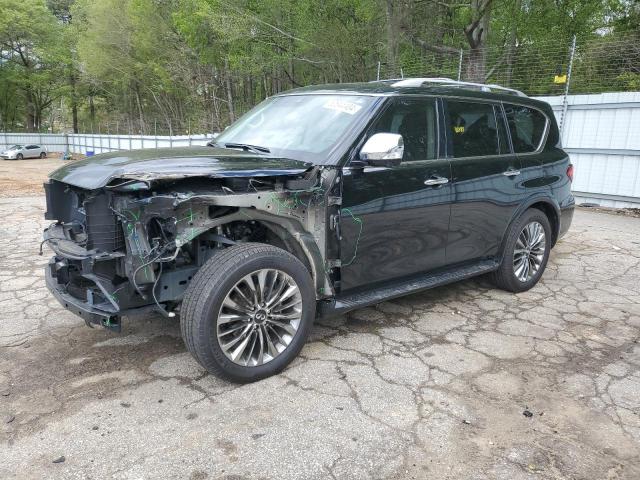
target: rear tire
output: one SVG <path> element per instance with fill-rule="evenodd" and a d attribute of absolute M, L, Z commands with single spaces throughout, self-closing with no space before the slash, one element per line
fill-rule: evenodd
<path fill-rule="evenodd" d="M 266 244 L 247 243 L 232 246 L 218 253 L 204 264 L 193 278 L 185 293 L 181 311 L 181 332 L 187 348 L 197 361 L 209 372 L 224 379 L 240 383 L 253 382 L 280 372 L 298 355 L 308 336 L 315 316 L 316 302 L 313 282 L 307 269 L 297 258 L 282 249 Z"/>
<path fill-rule="evenodd" d="M 47 155 L 46 152 L 41 152 L 40 154 L 40 158 L 42 159 L 46 158 Z"/>
<path fill-rule="evenodd" d="M 546 267 L 551 247 L 551 227 L 548 219 L 542 211 L 533 208 L 524 212 L 511 226 L 505 244 L 502 261 L 498 270 L 493 273 L 493 281 L 499 288 L 515 293 L 529 290 L 539 281 Z"/>

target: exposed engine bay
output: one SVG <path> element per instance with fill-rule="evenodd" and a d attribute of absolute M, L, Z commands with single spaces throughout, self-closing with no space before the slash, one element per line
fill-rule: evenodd
<path fill-rule="evenodd" d="M 87 325 L 100 324 L 108 328 L 120 330 L 120 316 L 154 309 L 168 316 L 175 316 L 188 285 L 201 266 L 223 248 L 242 242 L 260 242 L 280 247 L 295 255 L 307 266 L 314 280 L 318 300 L 332 295 L 338 272 L 334 267 L 339 264 L 335 242 L 327 241 L 329 220 L 339 207 L 340 183 L 336 168 L 314 166 L 297 175 L 230 176 L 221 178 L 192 175 L 151 176 L 140 174 L 113 177 L 104 187 L 87 189 L 52 178 L 45 186 L 47 202 L 46 218 L 55 222 L 44 231 L 44 241 L 55 253 L 47 270 L 47 283 L 52 292 L 65 307 L 84 318 Z"/>

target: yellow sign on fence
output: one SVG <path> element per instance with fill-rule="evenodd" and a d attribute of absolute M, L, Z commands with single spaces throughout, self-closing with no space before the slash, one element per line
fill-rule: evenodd
<path fill-rule="evenodd" d="M 561 74 L 556 74 L 554 77 L 554 83 L 559 84 L 565 84 L 567 81 L 567 76 L 566 74 L 560 75 Z"/>

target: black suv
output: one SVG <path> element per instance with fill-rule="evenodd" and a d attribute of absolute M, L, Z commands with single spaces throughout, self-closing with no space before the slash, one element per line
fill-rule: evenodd
<path fill-rule="evenodd" d="M 550 250 L 571 224 L 574 202 L 570 189 L 573 172 L 569 158 L 561 148 L 558 129 L 550 105 L 505 88 L 435 79 L 405 79 L 394 81 L 307 87 L 271 97 L 250 111 L 207 146 L 110 153 L 66 165 L 53 173 L 45 185 L 48 219 L 57 221 L 44 231 L 44 241 L 55 253 L 46 270 L 47 286 L 62 304 L 87 322 L 119 331 L 121 316 L 155 310 L 171 318 L 179 314 L 184 342 L 197 361 L 211 373 L 238 382 L 254 381 L 281 371 L 300 351 L 316 317 L 332 315 L 481 274 L 491 274 L 498 287 L 517 293 L 534 287 L 544 271 Z"/>

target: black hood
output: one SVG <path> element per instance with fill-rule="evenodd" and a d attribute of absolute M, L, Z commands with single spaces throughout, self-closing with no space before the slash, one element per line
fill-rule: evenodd
<path fill-rule="evenodd" d="M 190 147 L 184 148 L 149 149 L 115 152 L 100 155 L 69 163 L 48 175 L 52 179 L 86 189 L 95 189 L 103 187 L 116 178 L 147 180 L 182 178 L 194 176 L 209 177 L 250 177 L 292 175 L 298 175 L 310 168 L 312 164 L 297 160 L 274 157 L 227 149 L 208 147 Z"/>

